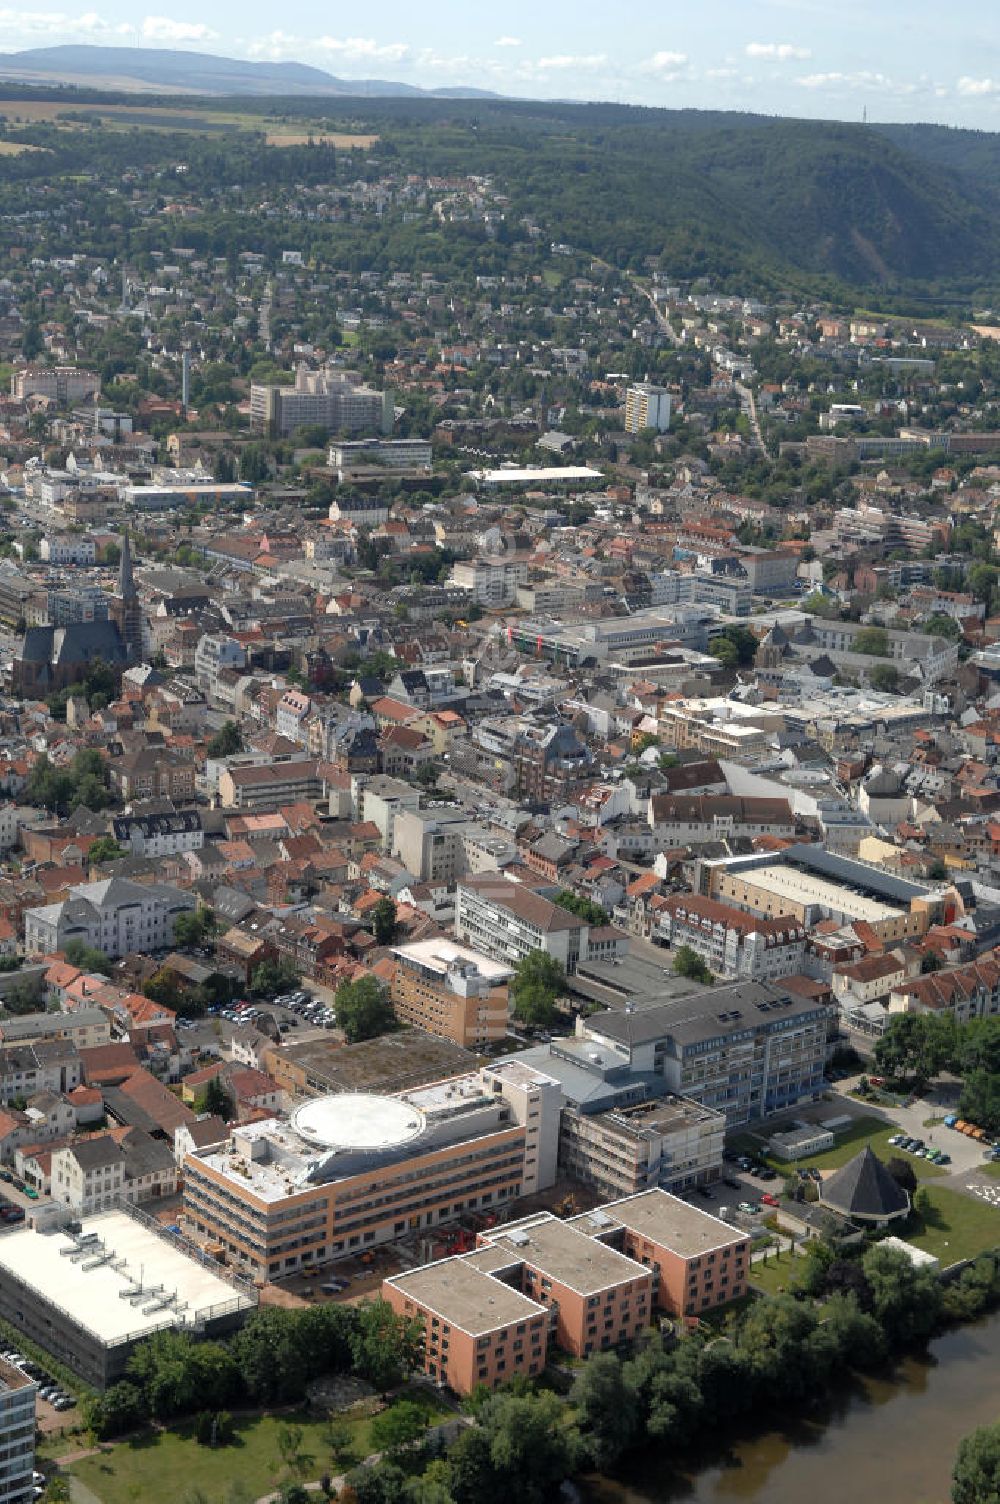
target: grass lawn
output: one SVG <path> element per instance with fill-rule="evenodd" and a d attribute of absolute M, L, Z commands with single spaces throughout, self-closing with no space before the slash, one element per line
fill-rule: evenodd
<path fill-rule="evenodd" d="M 211 1499 L 223 1497 L 236 1484 L 254 1499 L 292 1480 L 282 1457 L 278 1438 L 284 1428 L 293 1426 L 302 1429 L 301 1462 L 296 1481 L 315 1481 L 325 1472 L 336 1473 L 371 1453 L 370 1416 L 355 1409 L 335 1417 L 351 1429 L 353 1459 L 334 1459 L 327 1441 L 327 1420 L 314 1418 L 309 1412 L 235 1417 L 236 1442 L 216 1449 L 200 1446 L 193 1438 L 190 1424 L 114 1444 L 101 1454 L 75 1462 L 67 1470 L 106 1504 L 182 1504 L 185 1486 L 198 1487 Z M 443 1405 L 437 1409 L 434 1396 L 422 1388 L 406 1396 L 424 1405 L 431 1420 L 450 1413 Z"/>
<path fill-rule="evenodd" d="M 775 1295 L 789 1289 L 801 1264 L 801 1255 L 784 1252 L 780 1254 L 771 1253 L 766 1263 L 757 1262 L 752 1265 L 749 1280 L 751 1286 L 770 1295 Z"/>
<path fill-rule="evenodd" d="M 996 1161 L 986 1161 L 979 1167 L 981 1172 L 992 1178 L 1000 1179 L 1000 1162 Z"/>
<path fill-rule="evenodd" d="M 937 1167 L 925 1160 L 896 1149 L 888 1141 L 899 1129 L 879 1117 L 863 1117 L 855 1120 L 851 1126 L 837 1133 L 834 1147 L 827 1151 L 790 1164 L 763 1153 L 763 1138 L 745 1135 L 734 1145 L 738 1152 L 757 1154 L 782 1175 L 794 1174 L 797 1166 L 813 1166 L 821 1170 L 837 1169 L 856 1156 L 865 1143 L 869 1143 L 877 1156 L 885 1162 L 896 1155 L 911 1164 L 918 1179 L 931 1179 L 947 1173 L 947 1167 Z"/>
<path fill-rule="evenodd" d="M 925 1191 L 931 1205 L 925 1214 L 914 1212 L 912 1221 L 901 1236 L 938 1257 L 944 1266 L 1000 1246 L 1000 1210 L 978 1198 L 936 1186 L 926 1186 Z"/>

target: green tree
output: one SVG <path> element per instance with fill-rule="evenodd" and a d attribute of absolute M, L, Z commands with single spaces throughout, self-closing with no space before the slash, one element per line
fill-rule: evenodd
<path fill-rule="evenodd" d="M 227 720 L 217 733 L 208 742 L 206 748 L 207 755 L 212 758 L 223 758 L 236 754 L 243 750 L 243 739 L 239 726 L 231 720 Z"/>
<path fill-rule="evenodd" d="M 509 1480 L 511 1494 L 529 1504 L 550 1500 L 577 1465 L 579 1454 L 579 1438 L 575 1428 L 566 1425 L 562 1407 L 554 1394 L 544 1392 L 540 1394 L 500 1394 L 488 1401 L 480 1421 L 490 1440 L 491 1460 L 498 1473 Z"/>
<path fill-rule="evenodd" d="M 854 638 L 853 651 L 860 654 L 878 657 L 887 657 L 889 653 L 889 641 L 887 632 L 883 627 L 871 626 L 860 629 Z"/>
<path fill-rule="evenodd" d="M 215 919 L 207 908 L 200 906 L 194 910 L 182 913 L 177 916 L 174 926 L 174 941 L 180 948 L 200 948 L 215 929 Z"/>
<path fill-rule="evenodd" d="M 628 1381 L 625 1370 L 616 1356 L 608 1353 L 599 1353 L 592 1356 L 577 1375 L 570 1393 L 570 1400 L 585 1438 L 585 1446 L 589 1459 L 596 1468 L 603 1469 L 613 1465 L 633 1445 L 640 1431 L 642 1416 L 638 1397 Z"/>
<path fill-rule="evenodd" d="M 391 1002 L 382 984 L 377 977 L 370 973 L 350 982 L 344 982 L 338 987 L 335 997 L 335 1008 L 338 1026 L 342 1029 L 348 1042 L 355 1043 L 384 1034 L 395 1028 L 396 1021 Z"/>
<path fill-rule="evenodd" d="M 351 1354 L 355 1369 L 377 1389 L 382 1392 L 397 1386 L 416 1365 L 422 1341 L 422 1322 L 399 1317 L 386 1301 L 380 1299 L 362 1304 L 356 1311 L 353 1331 L 350 1336 Z"/>
<path fill-rule="evenodd" d="M 876 663 L 868 673 L 869 682 L 875 690 L 885 693 L 892 693 L 898 688 L 899 680 L 899 673 L 894 664 L 888 663 Z"/>
<path fill-rule="evenodd" d="M 592 927 L 598 927 L 609 924 L 610 919 L 608 912 L 599 904 L 567 889 L 562 889 L 555 895 L 554 902 L 583 920 Z"/>
<path fill-rule="evenodd" d="M 1000 1423 L 980 1427 L 966 1436 L 960 1444 L 953 1471 L 951 1497 L 953 1504 L 997 1504 L 1000 1499 Z"/>
<path fill-rule="evenodd" d="M 887 1168 L 891 1176 L 902 1189 L 912 1196 L 916 1192 L 918 1184 L 916 1174 L 911 1163 L 900 1156 L 892 1156 L 887 1163 Z"/>
<path fill-rule="evenodd" d="M 297 986 L 300 979 L 299 972 L 289 960 L 282 958 L 278 960 L 266 960 L 252 973 L 250 989 L 255 997 L 271 998 Z"/>
<path fill-rule="evenodd" d="M 94 1396 L 85 1407 L 85 1416 L 88 1427 L 102 1440 L 123 1435 L 147 1423 L 149 1419 L 149 1412 L 142 1391 L 136 1384 L 126 1380 L 113 1384 L 102 1394 Z"/>
<path fill-rule="evenodd" d="M 927 1339 L 935 1330 L 940 1316 L 942 1295 L 940 1284 L 933 1274 L 924 1269 L 915 1269 L 906 1255 L 877 1244 L 866 1252 L 862 1260 L 862 1268 L 871 1293 L 872 1313 L 891 1343 L 902 1346 Z"/>
<path fill-rule="evenodd" d="M 675 952 L 673 962 L 673 969 L 676 975 L 706 984 L 714 983 L 714 976 L 703 959 L 689 945 L 682 945 Z"/>
<path fill-rule="evenodd" d="M 347 1477 L 347 1487 L 357 1504 L 405 1504 L 408 1492 L 406 1475 L 396 1463 L 387 1459 L 354 1469 Z M 345 1496 L 350 1497 L 345 1489 Z"/>
<path fill-rule="evenodd" d="M 895 1015 L 888 1021 L 885 1030 L 876 1043 L 874 1054 L 876 1063 L 881 1073 L 892 1078 L 909 1079 L 916 1083 L 927 1083 L 953 1061 L 957 1046 L 955 1018 L 950 1014 L 903 1014 Z"/>
<path fill-rule="evenodd" d="M 205 1089 L 198 1100 L 197 1107 L 198 1112 L 211 1114 L 220 1118 L 225 1122 L 231 1121 L 235 1114 L 235 1106 L 233 1100 L 216 1074 L 207 1082 Z"/>
<path fill-rule="evenodd" d="M 72 965 L 86 972 L 99 972 L 110 977 L 114 966 L 102 950 L 87 945 L 83 940 L 71 940 L 62 948 L 65 959 Z"/>
<path fill-rule="evenodd" d="M 88 861 L 98 865 L 116 860 L 125 854 L 113 836 L 102 836 L 92 844 L 87 854 Z"/>
<path fill-rule="evenodd" d="M 371 911 L 374 938 L 380 946 L 392 945 L 397 933 L 397 907 L 393 899 L 387 895 L 382 895 Z"/>
<path fill-rule="evenodd" d="M 960 625 L 954 618 L 942 613 L 934 613 L 923 624 L 921 629 L 925 634 L 940 636 L 954 641 L 962 637 L 962 631 Z"/>
<path fill-rule="evenodd" d="M 557 1015 L 556 1001 L 564 989 L 565 975 L 562 967 L 556 959 L 540 949 L 534 949 L 522 959 L 510 984 L 509 993 L 514 1016 L 529 1027 L 546 1027 L 555 1022 Z"/>
<path fill-rule="evenodd" d="M 401 1400 L 376 1416 L 371 1423 L 370 1436 L 373 1448 L 394 1457 L 401 1453 L 422 1437 L 427 1428 L 427 1419 L 424 1409 L 413 1401 Z"/>

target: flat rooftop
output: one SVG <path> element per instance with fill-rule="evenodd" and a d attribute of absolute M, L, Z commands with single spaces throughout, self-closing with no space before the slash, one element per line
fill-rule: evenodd
<path fill-rule="evenodd" d="M 812 872 L 804 872 L 779 862 L 772 865 L 732 871 L 732 876 L 741 878 L 750 885 L 796 904 L 821 906 L 852 919 L 874 922 L 894 919 L 903 911 L 901 905 L 892 905 L 856 892 L 845 886 Z"/>
<path fill-rule="evenodd" d="M 601 1115 L 602 1120 L 632 1133 L 652 1132 L 668 1134 L 710 1124 L 722 1132 L 725 1127 L 725 1115 L 691 1099 L 669 1094 L 663 1098 L 629 1107 L 618 1108 Z"/>
<path fill-rule="evenodd" d="M 455 967 L 472 966 L 478 973 L 489 981 L 499 984 L 511 977 L 514 971 L 511 967 L 495 961 L 473 950 L 444 937 L 423 940 L 395 947 L 392 953 L 404 961 L 418 966 L 422 969 L 443 978 Z M 498 838 L 497 845 L 507 844 Z"/>
<path fill-rule="evenodd" d="M 85 1220 L 82 1235 L 96 1235 L 83 1246 L 67 1232 L 44 1233 L 26 1228 L 0 1236 L 0 1276 L 16 1279 L 106 1345 L 137 1339 L 163 1328 L 189 1328 L 226 1310 L 252 1310 L 256 1304 L 252 1296 L 126 1212 L 111 1211 Z"/>
<path fill-rule="evenodd" d="M 572 1219 L 571 1226 L 595 1237 L 622 1226 L 686 1258 L 746 1240 L 747 1236 L 715 1217 L 660 1189 L 654 1189 L 610 1203 Z"/>
<path fill-rule="evenodd" d="M 325 1092 L 360 1092 L 399 1089 L 474 1069 L 477 1057 L 451 1042 L 418 1030 L 406 1030 L 348 1046 L 341 1045 L 327 1033 L 313 1039 L 285 1044 L 275 1053 L 298 1065 L 322 1083 Z"/>
<path fill-rule="evenodd" d="M 0 1360 L 0 1394 L 16 1392 L 34 1386 L 34 1382 L 20 1369 L 5 1361 Z"/>
<path fill-rule="evenodd" d="M 525 1261 L 579 1294 L 588 1296 L 648 1274 L 649 1270 L 634 1260 L 599 1242 L 572 1224 L 544 1214 L 484 1235 L 490 1247 L 507 1250 L 512 1261 Z"/>
<path fill-rule="evenodd" d="M 389 1278 L 386 1282 L 446 1322 L 474 1337 L 547 1313 L 545 1307 L 481 1270 L 464 1258 L 452 1258 Z"/>

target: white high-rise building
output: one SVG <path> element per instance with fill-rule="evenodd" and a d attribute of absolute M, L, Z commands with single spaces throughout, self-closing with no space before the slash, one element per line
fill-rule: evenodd
<path fill-rule="evenodd" d="M 644 429 L 651 428 L 661 432 L 669 431 L 671 411 L 671 395 L 666 389 L 647 382 L 631 385 L 626 391 L 625 430 L 636 435 Z"/>

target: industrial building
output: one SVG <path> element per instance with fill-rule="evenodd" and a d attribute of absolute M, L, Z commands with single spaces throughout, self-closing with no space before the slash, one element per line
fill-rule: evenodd
<path fill-rule="evenodd" d="M 111 1210 L 83 1221 L 78 1232 L 30 1227 L 6 1232 L 0 1242 L 0 1318 L 99 1390 L 123 1376 L 135 1345 L 158 1330 L 173 1329 L 214 1337 L 237 1329 L 257 1305 L 253 1290 L 211 1261 L 202 1258 L 137 1211 Z"/>
<path fill-rule="evenodd" d="M 841 924 L 863 921 L 883 943 L 924 935 L 932 924 L 950 922 L 962 912 L 962 902 L 955 889 L 905 880 L 863 862 L 829 852 L 817 844 L 799 843 L 774 852 L 704 862 L 699 885 L 706 896 L 770 917 L 785 916 L 809 927 L 829 918 Z"/>

